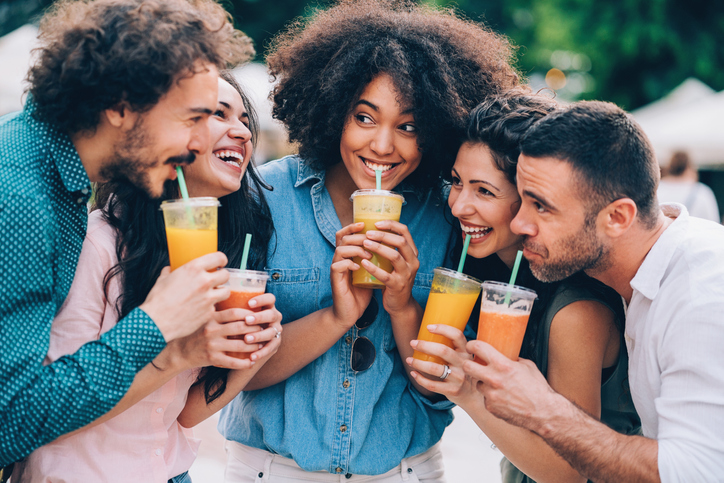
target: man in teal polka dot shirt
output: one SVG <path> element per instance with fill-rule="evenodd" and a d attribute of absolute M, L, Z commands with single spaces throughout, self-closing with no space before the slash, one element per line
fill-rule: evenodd
<path fill-rule="evenodd" d="M 215 303 L 228 297 L 227 289 L 218 288 L 229 276 L 224 269 L 227 259 L 222 253 L 206 255 L 172 272 L 163 272 L 145 302 L 96 341 L 83 345 L 77 352 L 44 366 L 52 321 L 69 291 L 85 234 L 91 182 L 124 178 L 156 197 L 161 196 L 164 181 L 175 178 L 175 165 L 188 163 L 209 147 L 207 119 L 217 103 L 218 69 L 247 59 L 254 50 L 237 35 L 222 8 L 210 0 L 192 3 L 185 0 L 99 0 L 66 4 L 45 16 L 40 27 L 41 48 L 36 63 L 29 71 L 30 91 L 24 111 L 0 117 L 0 388 L 0 467 L 7 466 L 39 446 L 87 424 L 111 409 L 124 395 L 137 372 L 150 362 L 171 340 L 191 334 L 212 317 Z"/>

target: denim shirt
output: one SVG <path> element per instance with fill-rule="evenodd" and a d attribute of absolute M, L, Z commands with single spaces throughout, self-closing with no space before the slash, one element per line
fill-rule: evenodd
<path fill-rule="evenodd" d="M 262 390 L 243 392 L 223 410 L 218 429 L 227 439 L 292 458 L 299 466 L 308 471 L 327 471 L 331 473 L 375 475 L 384 473 L 400 464 L 401 460 L 424 452 L 441 439 L 444 430 L 452 420 L 451 403 L 446 400 L 434 403 L 419 393 L 409 380 L 395 344 L 389 314 L 383 310 L 381 290 L 374 290 L 380 308 L 377 319 L 361 333 L 375 344 L 377 355 L 370 369 L 356 374 L 350 367 L 351 344 L 358 331 L 354 326 L 325 353 L 283 382 Z M 335 232 L 342 228 L 324 182 L 326 173 L 309 168 L 298 156 L 290 156 L 261 166 L 262 177 L 275 189 L 268 196 L 276 231 L 269 248 L 266 271 L 270 274 L 267 290 L 276 296 L 276 306 L 283 316 L 283 323 L 290 322 L 332 305 L 330 270 L 335 247 Z M 430 288 L 434 269 L 442 265 L 453 229 L 443 217 L 443 207 L 430 196 L 421 201 L 413 192 L 398 188 L 406 198 L 400 221 L 408 226 L 420 255 L 420 265 L 412 292 L 413 296 L 424 308 Z"/>

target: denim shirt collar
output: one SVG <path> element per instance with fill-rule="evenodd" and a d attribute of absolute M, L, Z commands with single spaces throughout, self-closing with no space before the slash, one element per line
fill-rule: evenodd
<path fill-rule="evenodd" d="M 294 185 L 295 189 L 299 187 L 305 183 L 311 180 L 315 180 L 319 181 L 324 182 L 326 177 L 326 171 L 324 170 L 316 169 L 305 163 L 299 157 L 297 179 Z"/>

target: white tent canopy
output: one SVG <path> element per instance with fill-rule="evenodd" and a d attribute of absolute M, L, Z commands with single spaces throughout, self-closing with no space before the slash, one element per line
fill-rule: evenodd
<path fill-rule="evenodd" d="M 679 150 L 687 151 L 695 165 L 702 166 L 724 164 L 724 91 L 717 93 L 696 79 L 688 79 L 667 96 L 631 113 L 647 134 L 654 148 L 660 164 L 667 165 L 672 152 Z"/>
<path fill-rule="evenodd" d="M 36 44 L 38 28 L 29 23 L 0 38 L 0 57 L 2 64 L 2 70 L 0 74 L 0 115 L 22 109 L 22 95 L 26 86 L 24 81 L 31 63 L 31 51 Z"/>

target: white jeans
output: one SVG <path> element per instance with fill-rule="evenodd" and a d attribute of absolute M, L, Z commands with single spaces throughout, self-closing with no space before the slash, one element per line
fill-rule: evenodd
<path fill-rule="evenodd" d="M 250 447 L 231 441 L 226 441 L 227 463 L 225 474 L 225 483 L 284 483 L 333 482 L 341 483 L 354 482 L 377 483 L 446 483 L 442 455 L 439 442 L 427 451 L 419 455 L 403 459 L 400 465 L 381 475 L 352 475 L 348 478 L 343 474 L 335 474 L 324 471 L 308 472 L 299 467 L 293 460 L 259 449 Z"/>

